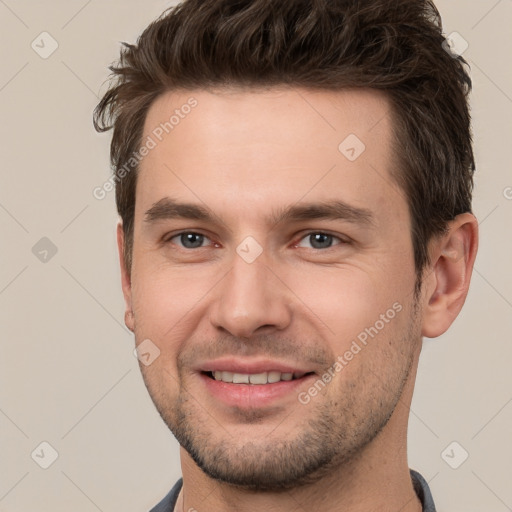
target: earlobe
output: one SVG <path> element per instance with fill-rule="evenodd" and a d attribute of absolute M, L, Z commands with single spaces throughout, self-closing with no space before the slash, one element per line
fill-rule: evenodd
<path fill-rule="evenodd" d="M 134 326 L 135 328 L 134 321 L 134 316 L 132 311 L 130 310 L 126 310 L 125 313 L 125 324 L 128 329 L 132 332 L 134 332 Z"/>
<path fill-rule="evenodd" d="M 117 240 L 119 260 L 120 265 L 122 289 L 125 302 L 125 324 L 129 330 L 134 331 L 135 325 L 132 305 L 131 288 L 131 276 L 129 271 L 126 267 L 124 255 L 125 246 L 124 243 L 124 234 L 122 221 L 119 221 L 117 225 Z"/>
<path fill-rule="evenodd" d="M 426 291 L 424 298 L 422 335 L 433 338 L 441 335 L 448 329 L 458 315 L 465 301 L 469 288 L 470 281 L 478 245 L 478 224 L 476 219 L 471 213 L 465 213 L 458 216 L 449 223 L 447 233 L 440 238 L 433 241 L 431 249 L 431 255 L 432 264 L 429 275 L 424 279 L 424 287 Z"/>

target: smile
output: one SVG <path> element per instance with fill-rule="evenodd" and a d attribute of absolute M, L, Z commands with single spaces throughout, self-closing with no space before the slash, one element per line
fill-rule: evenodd
<path fill-rule="evenodd" d="M 289 372 L 271 371 L 266 371 L 258 373 L 238 373 L 227 371 L 211 371 L 213 372 L 208 372 L 211 377 L 217 381 L 221 381 L 226 383 L 241 384 L 263 385 L 276 383 L 280 381 L 289 381 L 302 378 L 306 373 L 298 372 L 293 373 Z"/>

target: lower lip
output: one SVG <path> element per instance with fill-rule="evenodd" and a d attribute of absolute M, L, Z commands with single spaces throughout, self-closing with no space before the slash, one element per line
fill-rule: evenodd
<path fill-rule="evenodd" d="M 216 380 L 204 374 L 200 374 L 201 378 L 210 394 L 226 405 L 231 407 L 252 408 L 258 408 L 273 404 L 280 399 L 291 396 L 297 398 L 299 387 L 304 387 L 305 383 L 313 379 L 315 374 L 306 375 L 302 378 L 260 385 L 254 384 L 234 384 Z"/>

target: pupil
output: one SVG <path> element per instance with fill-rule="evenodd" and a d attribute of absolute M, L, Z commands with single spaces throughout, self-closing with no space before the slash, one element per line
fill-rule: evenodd
<path fill-rule="evenodd" d="M 184 247 L 189 248 L 197 248 L 202 246 L 204 240 L 204 236 L 199 234 L 193 233 L 185 233 L 181 235 L 181 242 Z"/>
<path fill-rule="evenodd" d="M 331 246 L 332 244 L 332 236 L 330 235 L 320 233 L 317 233 L 310 235 L 310 242 L 313 248 L 326 248 Z"/>

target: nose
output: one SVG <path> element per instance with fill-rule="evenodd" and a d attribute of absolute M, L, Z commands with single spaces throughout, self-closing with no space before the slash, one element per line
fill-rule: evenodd
<path fill-rule="evenodd" d="M 233 267 L 216 288 L 216 294 L 210 315 L 210 321 L 216 329 L 240 338 L 249 338 L 256 334 L 268 334 L 276 330 L 284 330 L 291 322 L 291 293 L 277 275 L 271 269 L 262 257 L 251 263 L 245 261 L 235 254 Z"/>

